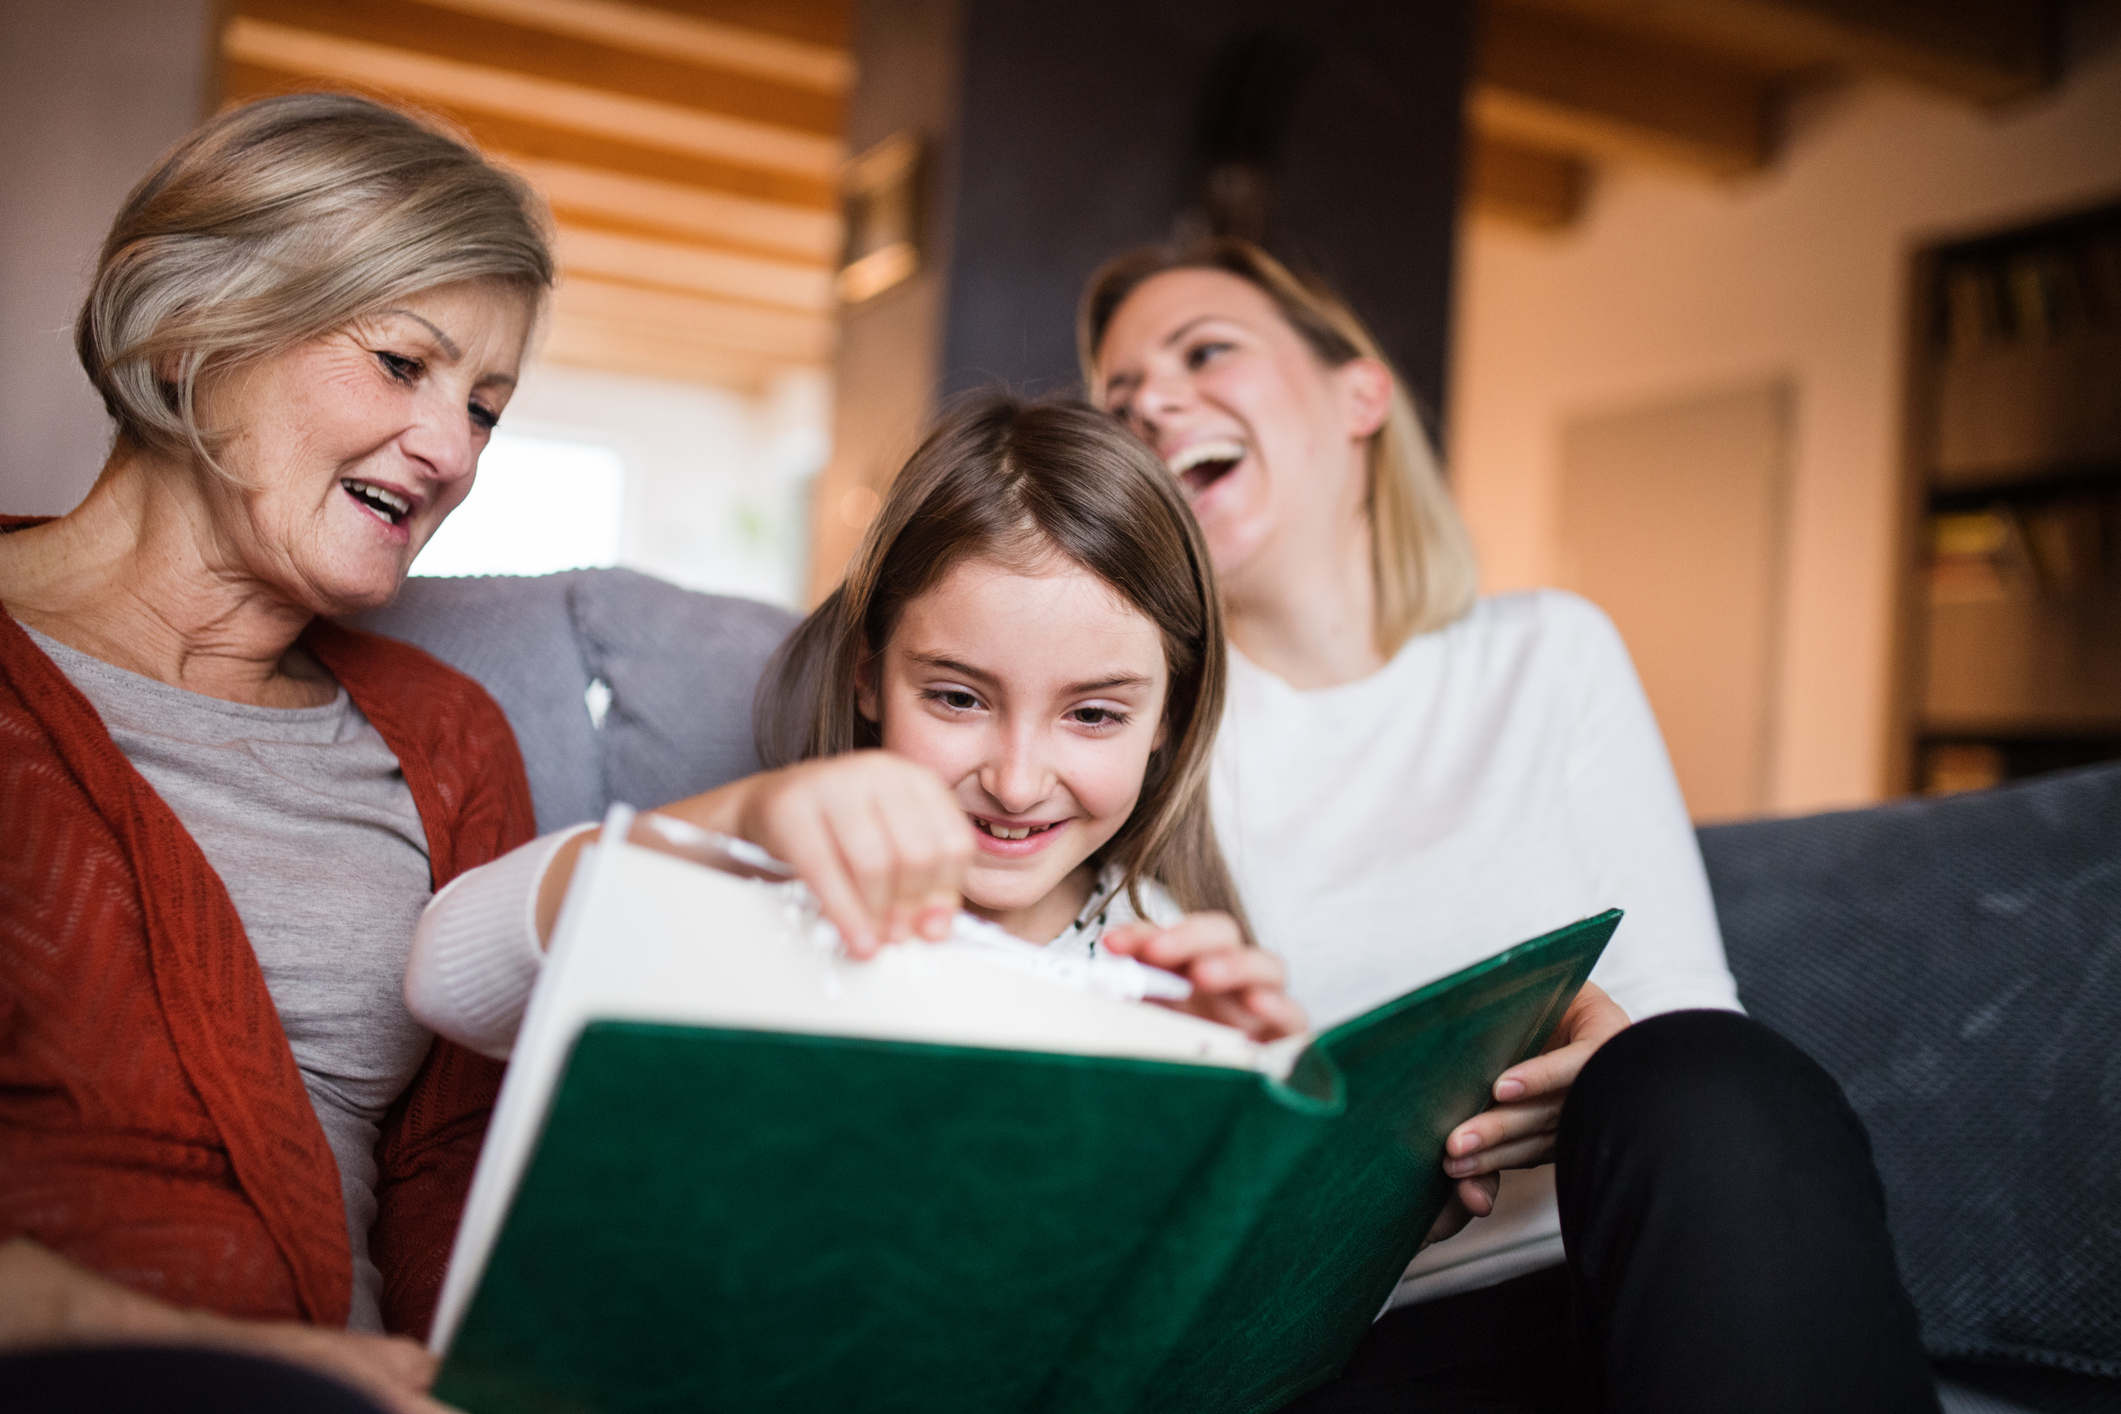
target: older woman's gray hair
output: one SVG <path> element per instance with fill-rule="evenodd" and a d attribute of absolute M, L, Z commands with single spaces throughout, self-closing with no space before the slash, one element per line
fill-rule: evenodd
<path fill-rule="evenodd" d="M 554 280 L 546 212 L 527 183 L 481 158 L 469 145 L 401 112 L 354 95 L 309 92 L 257 101 L 221 114 L 182 142 L 134 189 L 113 223 L 75 329 L 78 355 L 124 440 L 148 450 L 187 456 L 214 470 L 215 432 L 196 420 L 200 380 L 292 347 L 410 294 L 464 281 L 487 280 L 517 285 L 534 305 Z"/>

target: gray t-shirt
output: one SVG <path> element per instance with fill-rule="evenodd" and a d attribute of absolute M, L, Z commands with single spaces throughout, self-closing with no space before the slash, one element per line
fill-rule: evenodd
<path fill-rule="evenodd" d="M 341 687 L 331 704 L 285 710 L 226 702 L 126 671 L 31 630 L 31 636 L 93 705 L 116 743 L 189 831 L 226 887 L 250 941 L 339 1170 L 353 1257 L 352 1329 L 380 1330 L 380 1276 L 369 1254 L 380 1119 L 421 1065 L 432 1037 L 406 1010 L 401 986 L 414 927 L 433 890 L 424 828 L 395 756 Z"/>

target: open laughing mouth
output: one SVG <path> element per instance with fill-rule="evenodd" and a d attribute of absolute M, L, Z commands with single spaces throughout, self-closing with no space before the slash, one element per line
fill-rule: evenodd
<path fill-rule="evenodd" d="M 339 482 L 343 490 L 355 501 L 388 525 L 398 526 L 413 509 L 413 503 L 399 494 L 358 479 L 346 478 Z"/>
<path fill-rule="evenodd" d="M 1197 498 L 1236 467 L 1245 455 L 1245 447 L 1236 441 L 1224 440 L 1202 442 L 1186 448 L 1170 459 L 1169 468 L 1181 481 L 1189 497 Z"/>

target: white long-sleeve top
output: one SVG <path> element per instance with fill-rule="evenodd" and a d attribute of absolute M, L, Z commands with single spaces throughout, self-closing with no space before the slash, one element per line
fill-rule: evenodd
<path fill-rule="evenodd" d="M 500 1060 L 509 1056 L 546 954 L 536 928 L 535 905 L 540 883 L 561 847 L 573 836 L 596 827 L 587 822 L 534 840 L 488 863 L 461 874 L 431 900 L 417 923 L 406 967 L 404 993 L 409 1011 L 421 1024 L 456 1043 Z M 1075 920 L 1045 945 L 1067 953 L 1091 954 L 1105 931 L 1144 916 L 1161 923 L 1175 923 L 1182 914 L 1166 890 L 1154 880 L 1143 880 L 1138 889 L 1145 914 L 1137 914 L 1128 895 L 1119 888 L 1123 871 L 1109 864 L 1096 879 L 1090 898 Z"/>
<path fill-rule="evenodd" d="M 454 879 L 431 900 L 416 925 L 403 983 L 407 1008 L 423 1025 L 458 1044 L 499 1060 L 508 1058 L 546 954 L 536 926 L 536 902 L 543 876 L 566 841 L 596 826 L 586 823 L 539 837 Z"/>
<path fill-rule="evenodd" d="M 1228 709 L 1218 738 L 1212 789 L 1218 835 L 1260 940 L 1288 961 L 1291 991 L 1320 1029 L 1548 930 L 1615 906 L 1627 915 L 1592 975 L 1634 1019 L 1685 1007 L 1738 1008 L 1698 848 L 1655 721 L 1618 634 L 1603 613 L 1575 595 L 1543 591 L 1484 599 L 1453 625 L 1412 639 L 1382 668 L 1355 683 L 1302 692 L 1234 653 Z M 1421 1254 L 1393 1298 L 1394 1306 L 1494 1283 L 1562 1260 L 1551 1168 L 1506 1173 L 1496 1213 Z"/>

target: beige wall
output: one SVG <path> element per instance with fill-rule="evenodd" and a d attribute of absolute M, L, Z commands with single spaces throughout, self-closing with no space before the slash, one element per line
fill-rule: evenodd
<path fill-rule="evenodd" d="M 72 352 L 71 327 L 99 246 L 119 203 L 160 152 L 201 120 L 207 100 L 212 6 L 203 0 L 0 0 L 0 282 L 0 426 L 6 429 L 6 454 L 0 457 L 0 512 L 57 513 L 71 509 L 89 489 L 108 449 L 110 424 Z"/>
<path fill-rule="evenodd" d="M 1460 246 L 1450 428 L 1455 483 L 1481 553 L 1490 591 L 1556 581 L 1559 428 L 1568 416 L 1748 381 L 1787 377 L 1794 391 L 1790 525 L 1770 810 L 1797 811 L 1875 800 L 1886 784 L 1906 262 L 1911 247 L 1932 237 L 2121 194 L 2121 41 L 2076 57 L 2055 93 L 1992 114 L 1879 81 L 1813 96 L 1794 113 L 1785 154 L 1769 173 L 1724 185 L 1636 170 L 1603 173 L 1586 217 L 1572 232 L 1549 237 L 1469 217 Z"/>

